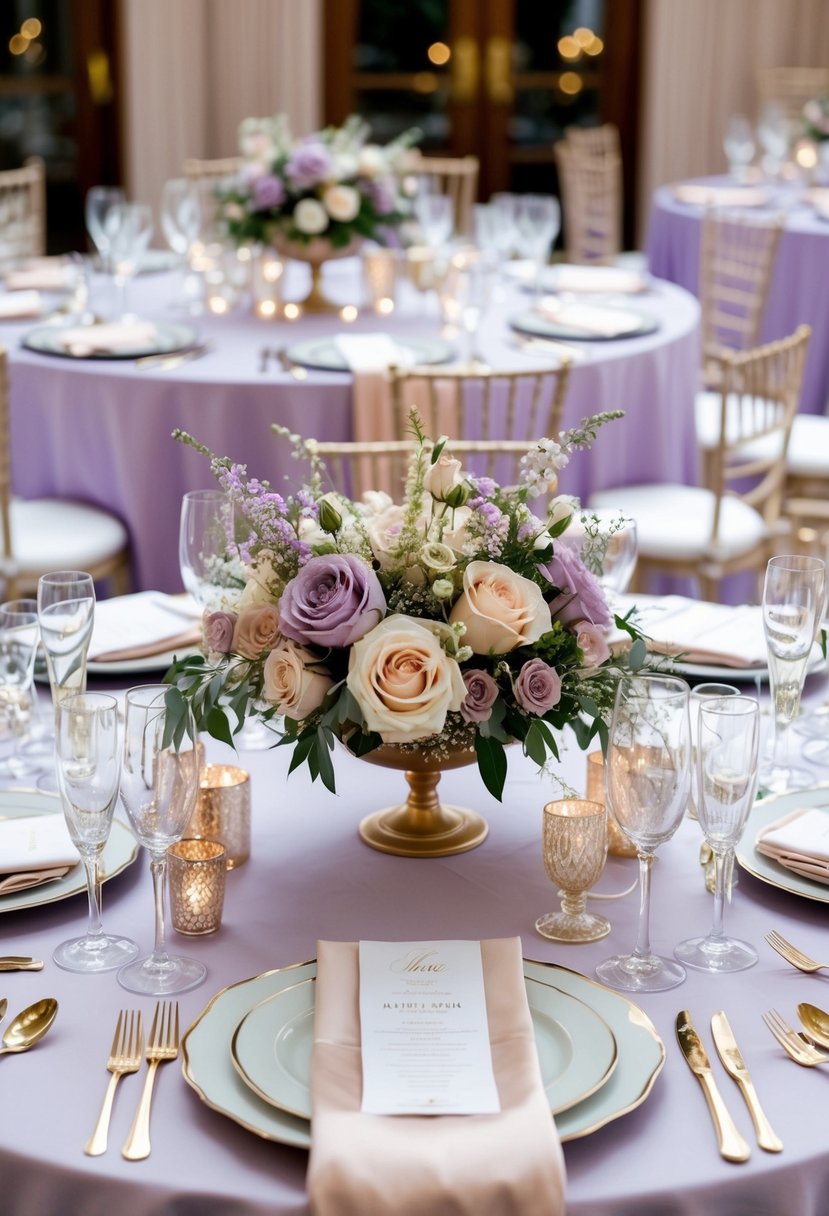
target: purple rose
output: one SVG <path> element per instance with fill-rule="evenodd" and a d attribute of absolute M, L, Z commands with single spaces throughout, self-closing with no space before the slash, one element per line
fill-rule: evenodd
<path fill-rule="evenodd" d="M 584 620 L 605 630 L 611 626 L 611 618 L 603 593 L 596 579 L 587 568 L 576 550 L 564 544 L 558 544 L 550 562 L 538 568 L 559 592 L 550 604 L 550 609 L 553 620 L 559 620 L 564 625 Z"/>
<path fill-rule="evenodd" d="M 299 190 L 306 189 L 317 184 L 328 177 L 332 170 L 331 158 L 327 149 L 320 141 L 310 140 L 294 148 L 285 166 L 285 175 L 293 187 Z"/>
<path fill-rule="evenodd" d="M 206 615 L 204 622 L 204 637 L 209 652 L 220 654 L 226 654 L 231 651 L 236 621 L 235 615 L 231 613 L 222 611 L 217 611 Z"/>
<path fill-rule="evenodd" d="M 479 669 L 469 669 L 462 673 L 467 692 L 460 708 L 461 717 L 468 723 L 485 721 L 489 719 L 493 705 L 498 695 L 498 688 L 492 677 L 486 672 Z"/>
<path fill-rule="evenodd" d="M 252 193 L 255 210 L 268 210 L 281 205 L 285 199 L 285 189 L 281 180 L 272 174 L 267 174 L 255 179 L 252 184 Z"/>
<path fill-rule="evenodd" d="M 539 715 L 554 707 L 561 698 L 561 679 L 557 671 L 538 657 L 525 662 L 514 682 L 514 690 L 517 702 L 523 709 L 532 714 Z"/>
<path fill-rule="evenodd" d="M 286 586 L 280 602 L 280 627 L 283 634 L 296 642 L 313 644 L 323 647 L 344 648 L 361 638 L 378 624 L 386 612 L 385 596 L 376 574 L 359 558 L 350 554 L 336 554 L 312 557 Z"/>

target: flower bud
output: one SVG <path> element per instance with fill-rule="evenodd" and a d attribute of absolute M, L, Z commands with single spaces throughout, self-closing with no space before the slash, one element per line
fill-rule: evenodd
<path fill-rule="evenodd" d="M 438 578 L 433 582 L 431 587 L 432 593 L 437 599 L 442 600 L 450 599 L 454 595 L 455 587 L 453 581 L 448 578 Z"/>
<path fill-rule="evenodd" d="M 341 529 L 342 523 L 342 517 L 340 513 L 329 500 L 323 499 L 320 504 L 319 517 L 320 526 L 326 533 L 336 534 Z"/>

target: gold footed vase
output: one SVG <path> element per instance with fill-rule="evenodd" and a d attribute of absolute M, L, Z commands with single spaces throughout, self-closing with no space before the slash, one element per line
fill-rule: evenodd
<path fill-rule="evenodd" d="M 326 237 L 314 237 L 305 244 L 276 235 L 273 239 L 274 248 L 283 256 L 307 263 L 311 271 L 311 286 L 306 298 L 296 302 L 305 312 L 338 312 L 342 306 L 328 299 L 322 287 L 322 269 L 325 262 L 355 255 L 362 243 L 360 238 L 354 238 L 346 246 L 334 248 Z"/>
<path fill-rule="evenodd" d="M 396 856 L 431 858 L 451 855 L 471 850 L 483 842 L 489 831 L 487 821 L 476 812 L 460 807 L 443 804 L 438 800 L 437 789 L 442 771 L 461 767 L 476 762 L 474 749 L 460 749 L 439 758 L 427 751 L 422 753 L 394 745 L 385 745 L 361 757 L 364 761 L 384 767 L 403 771 L 409 786 L 409 793 L 405 803 L 375 812 L 362 820 L 359 829 L 360 838 L 372 848 Z"/>

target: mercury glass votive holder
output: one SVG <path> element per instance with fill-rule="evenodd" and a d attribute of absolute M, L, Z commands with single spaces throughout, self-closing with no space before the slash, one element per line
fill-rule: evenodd
<path fill-rule="evenodd" d="M 201 935 L 215 932 L 221 926 L 226 880 L 226 856 L 224 846 L 216 840 L 185 838 L 169 846 L 167 854 L 172 925 L 177 932 L 188 935 Z"/>
<path fill-rule="evenodd" d="M 251 827 L 250 776 L 247 771 L 235 765 L 223 764 L 209 764 L 200 769 L 198 796 L 195 809 L 186 830 L 188 837 L 201 837 L 218 841 L 225 847 L 227 869 L 234 869 L 250 857 Z"/>
<path fill-rule="evenodd" d="M 606 801 L 605 794 L 604 759 L 603 754 L 600 750 L 587 754 L 587 768 L 586 799 L 604 804 Z M 616 822 L 612 814 L 608 813 L 607 824 L 608 853 L 615 856 L 633 857 L 637 856 L 636 846 Z"/>
<path fill-rule="evenodd" d="M 398 259 L 394 250 L 382 248 L 364 250 L 361 256 L 364 283 L 368 302 L 377 315 L 390 315 L 395 306 Z"/>
<path fill-rule="evenodd" d="M 607 811 L 603 804 L 582 799 L 562 799 L 548 803 L 543 809 L 543 859 L 547 875 L 557 887 L 561 903 L 561 911 L 542 916 L 535 923 L 535 928 L 541 935 L 556 941 L 578 943 L 598 940 L 607 935 L 611 926 L 606 918 L 589 913 L 586 909 L 587 892 L 597 882 L 603 871 L 607 854 Z"/>

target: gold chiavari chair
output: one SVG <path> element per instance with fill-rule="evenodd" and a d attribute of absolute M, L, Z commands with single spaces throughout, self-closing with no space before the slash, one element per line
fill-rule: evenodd
<path fill-rule="evenodd" d="M 479 171 L 479 159 L 471 155 L 460 157 L 423 156 L 419 151 L 413 151 L 406 161 L 406 172 L 427 178 L 432 188 L 441 193 L 446 194 L 452 199 L 455 221 L 455 234 L 468 235 L 471 230 L 473 206 L 477 198 Z"/>
<path fill-rule="evenodd" d="M 596 156 L 578 149 L 563 139 L 554 145 L 563 213 L 566 261 L 584 264 L 611 264 L 620 253 L 622 244 L 622 204 L 623 198 L 621 157 L 609 154 Z"/>
<path fill-rule="evenodd" d="M 5 599 L 35 593 L 39 576 L 52 570 L 81 569 L 89 572 L 95 580 L 108 580 L 115 595 L 129 591 L 129 546 L 127 529 L 114 515 L 95 505 L 63 499 L 21 499 L 12 495 L 12 474 L 9 435 L 9 384 L 6 352 L 0 347 L 0 543 L 0 578 Z"/>
<path fill-rule="evenodd" d="M 0 267 L 8 268 L 26 258 L 44 256 L 46 249 L 46 221 L 45 166 L 41 158 L 30 158 L 21 169 L 0 171 Z"/>
<path fill-rule="evenodd" d="M 244 163 L 242 156 L 233 156 L 224 158 L 208 159 L 188 158 L 184 161 L 182 169 L 184 176 L 192 180 L 218 183 L 222 180 L 237 175 L 241 170 Z"/>
<path fill-rule="evenodd" d="M 799 121 L 805 104 L 810 100 L 829 94 L 829 67 L 792 67 L 778 66 L 761 68 L 757 73 L 757 92 L 760 111 L 765 105 L 778 104 L 789 121 Z"/>
<path fill-rule="evenodd" d="M 621 146 L 618 126 L 612 123 L 605 123 L 600 125 L 588 127 L 574 126 L 565 127 L 565 138 L 567 142 L 574 150 L 583 154 L 600 158 L 607 156 L 621 158 Z"/>
<path fill-rule="evenodd" d="M 760 577 L 784 527 L 783 510 L 786 453 L 799 399 L 810 327 L 802 326 L 790 337 L 744 352 L 722 350 L 719 356 L 716 433 L 706 450 L 702 486 L 662 484 L 621 487 L 591 495 L 590 507 L 608 507 L 623 504 L 625 512 L 636 521 L 639 553 L 636 579 L 642 587 L 648 574 L 658 571 L 697 578 L 703 598 L 715 601 L 721 578 L 740 570 L 753 570 Z"/>

